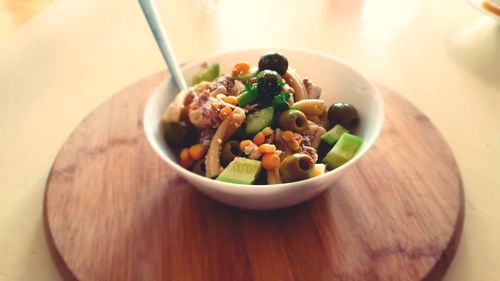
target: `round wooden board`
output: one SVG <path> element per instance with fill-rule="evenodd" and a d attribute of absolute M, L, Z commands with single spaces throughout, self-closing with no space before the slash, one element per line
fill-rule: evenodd
<path fill-rule="evenodd" d="M 383 132 L 373 149 L 327 191 L 314 199 L 294 207 L 272 211 L 249 211 L 226 206 L 202 195 L 167 167 L 149 146 L 143 134 L 142 115 L 145 102 L 155 87 L 166 77 L 166 73 L 159 73 L 133 84 L 100 106 L 83 121 L 63 146 L 54 163 L 47 183 L 44 207 L 46 236 L 55 262 L 64 278 L 70 280 L 340 280 L 440 280 L 448 267 L 456 250 L 463 226 L 464 210 L 463 186 L 454 158 L 447 145 L 429 119 L 400 96 L 381 87 L 386 106 L 386 117 Z"/>

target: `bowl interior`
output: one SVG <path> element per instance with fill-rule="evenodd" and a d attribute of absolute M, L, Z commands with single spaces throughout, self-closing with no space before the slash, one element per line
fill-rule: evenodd
<path fill-rule="evenodd" d="M 245 61 L 253 65 L 257 65 L 260 56 L 270 50 L 277 50 L 283 53 L 288 59 L 290 67 L 295 69 L 301 77 L 308 77 L 322 88 L 321 99 L 324 99 L 327 106 L 337 102 L 348 102 L 356 107 L 360 115 L 360 122 L 354 133 L 363 138 L 363 144 L 353 159 L 341 167 L 328 173 L 336 173 L 352 164 L 367 151 L 376 139 L 382 127 L 383 121 L 383 101 L 374 85 L 347 63 L 330 55 L 315 52 L 296 49 L 280 48 L 261 48 L 257 49 L 241 50 L 224 52 L 197 60 L 181 68 L 189 84 L 192 76 L 201 69 L 201 64 L 205 62 L 209 64 L 214 63 L 219 63 L 221 67 L 221 73 L 229 73 L 236 62 Z M 176 165 L 176 158 L 163 139 L 160 123 L 163 112 L 167 106 L 174 98 L 177 91 L 171 78 L 164 82 L 148 100 L 144 115 L 144 126 L 147 138 L 154 149 L 167 163 L 172 164 L 174 168 L 185 176 L 189 173 L 193 176 L 200 177 Z"/>

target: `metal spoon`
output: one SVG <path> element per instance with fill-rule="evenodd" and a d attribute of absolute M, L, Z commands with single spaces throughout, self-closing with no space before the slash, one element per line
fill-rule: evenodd
<path fill-rule="evenodd" d="M 140 5 L 152 32 L 154 36 L 156 42 L 160 50 L 170 72 L 177 87 L 180 91 L 187 88 L 187 84 L 178 64 L 171 45 L 167 35 L 162 27 L 160 18 L 153 0 L 139 0 Z"/>

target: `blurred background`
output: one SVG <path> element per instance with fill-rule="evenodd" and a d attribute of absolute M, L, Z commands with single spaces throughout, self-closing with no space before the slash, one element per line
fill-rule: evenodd
<path fill-rule="evenodd" d="M 0 3 L 0 36 L 5 37 L 8 35 L 12 34 L 25 23 L 41 11 L 50 4 L 53 0 L 28 0 L 24 1 L 14 0 L 2 0 Z"/>

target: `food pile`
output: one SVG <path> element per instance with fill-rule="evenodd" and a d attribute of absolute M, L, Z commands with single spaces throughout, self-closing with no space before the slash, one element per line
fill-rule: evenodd
<path fill-rule="evenodd" d="M 180 92 L 166 110 L 162 118 L 162 127 L 166 142 L 178 153 L 180 165 L 200 175 L 221 181 L 242 184 L 275 184 L 299 181 L 318 176 L 330 170 L 336 169 L 354 157 L 363 140 L 350 132 L 360 123 L 358 112 L 352 104 L 340 102 L 328 107 L 321 98 L 321 89 L 308 78 L 302 79 L 295 70 L 289 67 L 287 57 L 276 52 L 269 52 L 261 57 L 256 67 L 246 62 L 237 62 L 229 75 L 220 75 L 219 64 L 204 65 L 202 70 L 193 77 L 193 86 L 186 90 Z"/>

